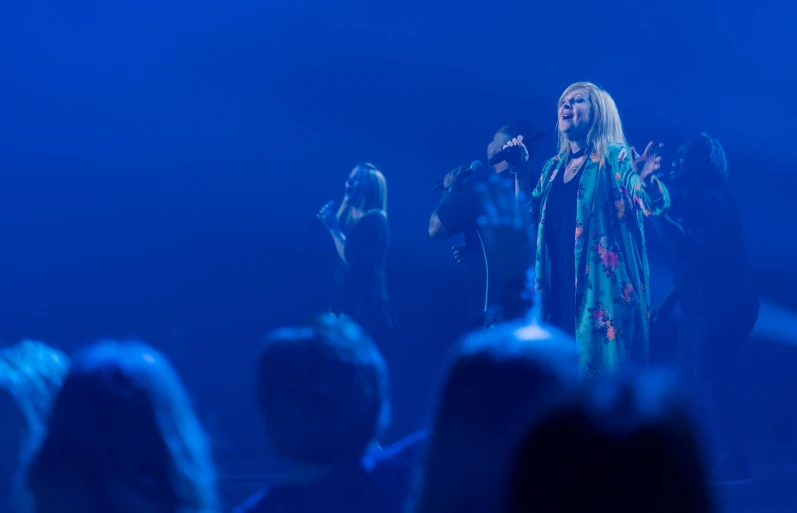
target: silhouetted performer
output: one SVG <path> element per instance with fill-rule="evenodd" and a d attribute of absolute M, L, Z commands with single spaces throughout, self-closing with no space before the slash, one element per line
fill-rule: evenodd
<path fill-rule="evenodd" d="M 328 203 L 318 212 L 318 217 L 327 228 L 333 240 L 339 257 L 335 280 L 336 286 L 331 311 L 336 314 L 345 314 L 356 320 L 370 335 L 378 340 L 384 335 L 398 327 L 398 321 L 389 300 L 385 277 L 385 270 L 389 238 L 387 215 L 387 184 L 384 175 L 373 164 L 359 164 L 353 169 L 346 182 L 343 202 L 337 210 L 335 201 Z"/>
<path fill-rule="evenodd" d="M 542 137 L 542 133 L 526 122 L 517 122 L 506 125 L 497 131 L 487 150 L 488 160 L 504 148 L 509 141 L 527 141 L 524 146 L 525 158 L 510 162 L 504 161 L 470 174 L 465 167 L 458 168 L 446 175 L 443 184 L 447 190 L 430 218 L 429 235 L 436 240 L 447 240 L 463 232 L 466 245 L 454 247 L 454 254 L 457 261 L 466 263 L 468 272 L 468 293 L 470 315 L 474 328 L 489 325 L 495 320 L 492 310 L 501 301 L 502 287 L 501 270 L 499 266 L 500 255 L 493 254 L 485 243 L 478 221 L 483 212 L 481 202 L 476 189 L 495 173 L 514 187 L 516 194 L 523 192 L 531 181 L 529 164 L 533 155 L 528 155 L 535 150 L 534 142 Z M 530 193 L 524 192 L 527 199 Z"/>
<path fill-rule="evenodd" d="M 726 154 L 719 142 L 704 133 L 680 146 L 669 180 L 679 192 L 673 201 L 673 209 L 655 220 L 655 227 L 668 248 L 675 286 L 668 297 L 652 314 L 653 321 L 666 317 L 678 303 L 684 316 L 679 325 L 679 361 L 697 401 L 699 419 L 706 423 L 707 435 L 714 449 L 715 465 L 713 478 L 722 481 L 749 480 L 749 472 L 733 432 L 735 407 L 728 386 L 732 379 L 732 364 L 741 344 L 751 331 L 758 317 L 759 303 L 752 284 L 750 265 L 746 258 L 743 231 L 738 209 L 729 189 Z"/>
<path fill-rule="evenodd" d="M 318 318 L 309 326 L 276 330 L 268 337 L 258 360 L 256 393 L 259 408 L 264 417 L 267 439 L 274 452 L 292 466 L 289 476 L 281 482 L 259 491 L 235 509 L 235 513 L 308 513 L 331 512 L 362 513 L 401 513 L 409 490 L 416 461 L 420 459 L 425 433 L 419 432 L 389 447 L 381 447 L 376 440 L 388 423 L 390 410 L 388 370 L 380 352 L 370 337 L 356 324 L 344 316 L 325 315 Z"/>

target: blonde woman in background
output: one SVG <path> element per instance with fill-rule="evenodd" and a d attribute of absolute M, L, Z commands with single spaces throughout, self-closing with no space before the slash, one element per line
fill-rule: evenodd
<path fill-rule="evenodd" d="M 385 335 L 397 328 L 397 319 L 390 303 L 386 287 L 385 270 L 389 238 L 387 218 L 387 184 L 383 173 L 372 164 L 366 163 L 355 166 L 345 183 L 345 191 L 342 203 L 336 210 L 336 202 L 329 202 L 320 211 L 317 216 L 329 231 L 336 248 L 338 257 L 338 266 L 336 274 L 336 285 L 332 313 L 348 315 L 358 322 L 368 333 L 378 341 Z"/>
<path fill-rule="evenodd" d="M 630 365 L 647 363 L 648 353 L 650 299 L 649 294 L 649 271 L 643 222 L 644 217 L 662 213 L 669 205 L 669 193 L 653 174 L 659 169 L 658 146 L 650 143 L 641 156 L 628 146 L 615 102 L 606 91 L 589 82 L 579 82 L 568 87 L 559 99 L 557 128 L 559 139 L 559 153 L 545 164 L 539 181 L 532 195 L 532 214 L 538 222 L 535 289 L 541 298 L 543 320 L 574 336 L 577 341 L 579 372 L 584 379 L 616 371 Z M 523 144 L 513 139 L 507 146 Z"/>

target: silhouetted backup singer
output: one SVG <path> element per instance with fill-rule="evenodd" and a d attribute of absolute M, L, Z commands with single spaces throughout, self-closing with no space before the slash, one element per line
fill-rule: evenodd
<path fill-rule="evenodd" d="M 467 265 L 469 306 L 470 316 L 474 326 L 490 325 L 494 320 L 491 315 L 492 308 L 501 303 L 502 295 L 501 270 L 497 264 L 499 260 L 485 243 L 478 222 L 482 212 L 481 201 L 476 188 L 496 172 L 503 179 L 513 183 L 516 193 L 528 190 L 531 182 L 529 158 L 519 158 L 514 162 L 500 161 L 490 168 L 482 166 L 461 167 L 447 174 L 444 181 L 446 192 L 430 218 L 429 235 L 436 240 L 447 240 L 463 232 L 465 240 L 465 247 L 455 247 L 455 257 Z M 543 137 L 543 133 L 526 122 L 515 122 L 498 129 L 487 149 L 488 161 L 501 151 L 512 140 L 525 140 L 524 151 L 533 151 L 534 143 Z"/>
<path fill-rule="evenodd" d="M 672 208 L 664 215 L 655 218 L 654 224 L 667 249 L 670 258 L 674 287 L 664 302 L 653 310 L 651 316 L 654 326 L 679 304 L 683 315 L 678 324 L 679 367 L 698 408 L 698 417 L 705 427 L 712 450 L 713 478 L 722 482 L 748 480 L 750 475 L 734 430 L 735 399 L 729 391 L 736 376 L 733 370 L 734 361 L 741 344 L 751 331 L 757 319 L 759 306 L 747 260 L 740 214 L 730 191 L 725 151 L 717 140 L 704 133 L 681 145 L 668 180 L 675 191 Z"/>

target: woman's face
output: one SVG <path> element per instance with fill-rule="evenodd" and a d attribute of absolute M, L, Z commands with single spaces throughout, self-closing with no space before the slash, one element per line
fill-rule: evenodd
<path fill-rule="evenodd" d="M 711 164 L 711 149 L 710 142 L 701 136 L 690 140 L 680 146 L 677 151 L 676 155 L 672 162 L 671 169 L 668 178 L 671 182 L 676 183 L 683 187 L 696 186 L 710 174 Z"/>
<path fill-rule="evenodd" d="M 487 158 L 488 160 L 494 156 L 494 155 L 502 150 L 503 146 L 509 142 L 511 138 L 507 133 L 499 130 L 494 136 L 494 139 L 489 144 L 487 150 Z M 509 169 L 510 165 L 505 161 L 493 165 L 494 172 L 501 172 Z"/>
<path fill-rule="evenodd" d="M 675 156 L 671 163 L 671 168 L 669 178 L 674 181 L 682 177 L 688 173 L 689 152 L 689 148 L 685 143 L 679 147 Z"/>
<path fill-rule="evenodd" d="M 365 183 L 365 176 L 366 170 L 359 166 L 356 166 L 351 172 L 345 183 L 345 198 L 348 202 L 353 203 L 359 202 L 364 197 Z"/>
<path fill-rule="evenodd" d="M 558 129 L 563 134 L 571 141 L 585 138 L 588 132 L 591 121 L 592 114 L 588 91 L 582 88 L 577 88 L 564 95 L 559 105 L 558 118 Z"/>

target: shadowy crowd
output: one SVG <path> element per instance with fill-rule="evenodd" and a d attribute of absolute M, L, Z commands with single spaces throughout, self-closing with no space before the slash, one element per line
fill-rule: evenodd
<path fill-rule="evenodd" d="M 344 316 L 320 315 L 304 326 L 276 330 L 265 339 L 256 366 L 256 401 L 270 445 L 294 469 L 279 483 L 257 491 L 233 512 L 392 512 L 441 513 L 614 511 L 619 512 L 712 512 L 700 446 L 680 393 L 667 376 L 650 371 L 602 378 L 588 383 L 578 380 L 572 338 L 536 322 L 531 316 L 468 335 L 452 351 L 431 424 L 388 447 L 378 442 L 390 419 L 390 371 L 374 341 L 354 322 Z M 182 382 L 164 356 L 144 343 L 104 341 L 69 357 L 40 342 L 26 341 L 2 350 L 1 364 L 4 511 L 80 513 L 221 512 L 209 440 L 198 420 Z"/>

